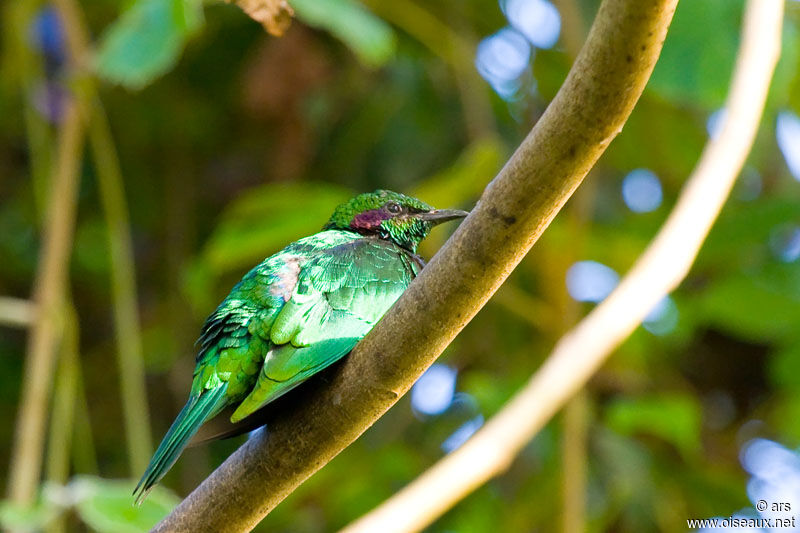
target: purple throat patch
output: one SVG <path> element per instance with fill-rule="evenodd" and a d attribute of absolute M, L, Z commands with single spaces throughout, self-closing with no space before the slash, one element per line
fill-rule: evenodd
<path fill-rule="evenodd" d="M 357 230 L 372 230 L 376 229 L 380 226 L 381 222 L 389 218 L 384 212 L 378 209 L 373 209 L 360 213 L 353 218 L 350 225 L 351 228 Z"/>

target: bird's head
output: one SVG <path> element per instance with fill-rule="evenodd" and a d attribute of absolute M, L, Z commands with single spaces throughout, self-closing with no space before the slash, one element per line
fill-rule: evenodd
<path fill-rule="evenodd" d="M 361 194 L 338 206 L 323 229 L 334 229 L 354 231 L 366 235 L 372 235 L 392 242 L 413 252 L 421 240 L 426 237 L 435 224 L 465 217 L 469 213 L 458 210 L 438 210 L 415 198 L 387 190 L 378 190 L 374 192 Z"/>

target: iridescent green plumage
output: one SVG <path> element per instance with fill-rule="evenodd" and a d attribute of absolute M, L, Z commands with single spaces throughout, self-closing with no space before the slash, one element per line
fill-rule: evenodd
<path fill-rule="evenodd" d="M 200 426 L 229 406 L 236 406 L 230 421 L 237 423 L 347 354 L 399 297 L 422 268 L 422 260 L 414 254 L 418 244 L 436 223 L 466 216 L 462 211 L 435 210 L 419 200 L 388 191 L 377 191 L 359 196 L 339 206 L 321 232 L 292 243 L 248 272 L 204 324 L 199 341 L 199 350 L 189 399 L 162 441 L 135 491 L 137 502 L 163 477 Z"/>

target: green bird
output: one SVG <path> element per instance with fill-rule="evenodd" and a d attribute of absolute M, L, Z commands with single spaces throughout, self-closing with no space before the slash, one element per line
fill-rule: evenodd
<path fill-rule="evenodd" d="M 423 260 L 414 252 L 436 223 L 465 217 L 469 213 L 458 210 L 438 210 L 417 199 L 390 191 L 379 190 L 372 193 L 361 194 L 338 206 L 320 232 L 292 243 L 248 272 L 204 323 L 198 341 L 199 349 L 189 399 L 162 440 L 134 492 L 138 505 L 169 470 L 200 426 L 228 407 L 236 407 L 230 419 L 235 424 L 348 354 L 400 296 L 423 267 Z"/>

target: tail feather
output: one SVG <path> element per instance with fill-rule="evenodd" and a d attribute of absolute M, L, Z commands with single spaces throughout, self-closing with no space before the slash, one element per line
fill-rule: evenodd
<path fill-rule="evenodd" d="M 204 422 L 222 411 L 226 404 L 226 397 L 227 383 L 217 388 L 205 391 L 199 396 L 192 397 L 183 408 L 161 442 L 133 493 L 136 505 L 140 505 L 150 491 L 164 476 L 177 460 L 190 439 Z"/>

